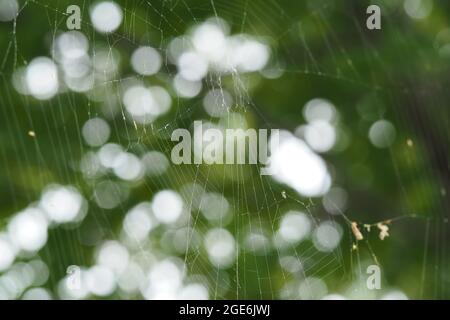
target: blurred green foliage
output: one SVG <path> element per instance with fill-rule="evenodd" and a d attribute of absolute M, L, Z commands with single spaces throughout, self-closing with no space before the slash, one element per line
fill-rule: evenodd
<path fill-rule="evenodd" d="M 351 219 L 360 223 L 370 223 L 403 216 L 410 216 L 392 223 L 390 237 L 381 242 L 375 233 L 359 244 L 358 252 L 351 251 L 353 239 L 349 228 L 341 217 L 332 217 L 344 226 L 345 236 L 334 259 L 320 261 L 320 254 L 309 273 L 325 279 L 330 291 L 342 291 L 360 272 L 358 261 L 372 261 L 374 254 L 382 266 L 384 283 L 388 286 L 400 288 L 411 298 L 450 298 L 449 223 L 449 161 L 449 55 L 440 54 L 436 36 L 442 29 L 449 28 L 450 2 L 435 0 L 432 12 L 425 20 L 414 20 L 405 13 L 402 1 L 320 1 L 171 0 L 167 1 L 119 1 L 124 11 L 124 22 L 117 32 L 104 37 L 94 31 L 88 20 L 89 1 L 79 2 L 82 9 L 82 29 L 93 46 L 114 47 L 121 55 L 120 74 L 127 75 L 132 73 L 128 58 L 136 45 L 147 44 L 161 49 L 172 37 L 182 35 L 193 25 L 216 14 L 227 21 L 234 32 L 243 32 L 265 38 L 271 46 L 273 63 L 283 71 L 280 78 L 268 79 L 257 73 L 242 76 L 252 102 L 244 116 L 256 127 L 284 128 L 291 131 L 304 122 L 302 108 L 311 98 L 322 97 L 333 102 L 339 112 L 341 129 L 347 138 L 342 147 L 323 155 L 332 172 L 333 182 L 348 191 L 348 206 L 344 213 Z M 83 143 L 80 133 L 81 126 L 88 118 L 101 114 L 101 105 L 80 94 L 65 92 L 46 102 L 21 95 L 12 88 L 11 75 L 17 67 L 25 65 L 37 56 L 50 56 L 50 41 L 57 31 L 66 30 L 66 6 L 76 1 L 54 1 L 21 1 L 22 9 L 16 23 L 0 23 L 0 164 L 0 226 L 4 227 L 12 215 L 38 199 L 43 188 L 49 183 L 74 184 L 89 199 L 94 185 L 84 179 L 76 163 L 88 149 Z M 257 171 L 247 166 L 236 168 L 199 166 L 198 178 L 210 189 L 224 193 L 233 205 L 236 218 L 227 228 L 238 238 L 241 226 L 259 221 L 270 228 L 278 225 L 279 215 L 289 209 L 306 210 L 319 220 L 329 218 L 319 199 L 305 199 L 268 178 L 260 183 Z M 50 231 L 49 242 L 39 254 L 52 270 L 47 287 L 54 289 L 70 264 L 88 265 L 92 263 L 93 248 L 82 244 L 83 230 L 95 223 L 100 238 L 107 239 L 120 229 L 125 209 L 140 201 L 148 201 L 155 192 L 163 188 L 177 189 L 195 178 L 196 171 L 189 167 L 176 167 L 159 179 L 147 179 L 142 183 L 130 186 L 130 196 L 122 206 L 107 215 L 90 203 L 88 216 L 79 228 L 57 228 Z M 188 101 L 176 100 L 170 113 L 154 123 L 155 131 L 115 117 L 112 140 L 134 151 L 164 147 L 163 152 L 170 157 L 167 139 L 169 130 L 178 127 L 188 127 L 193 120 L 204 116 L 200 97 Z M 267 256 L 241 253 L 239 265 L 228 271 L 231 288 L 224 298 L 274 298 L 286 280 L 278 267 L 278 256 L 275 250 Z M 395 143 L 388 149 L 376 149 L 369 141 L 367 133 L 372 123 L 382 117 L 394 123 L 397 133 Z M 366 7 L 370 2 L 382 4 L 382 31 L 365 29 Z M 207 257 L 193 253 L 186 257 L 192 272 L 205 272 Z M 168 64 L 166 75 L 159 75 L 150 82 L 169 84 L 172 67 Z M 232 77 L 224 77 L 223 86 L 232 90 L 236 88 Z M 311 244 L 303 243 L 294 249 L 300 256 Z M 113 96 L 118 89 L 114 83 L 107 88 Z M 292 198 L 284 199 L 280 195 L 285 189 Z M 30 129 L 37 133 L 35 138 L 28 136 Z"/>

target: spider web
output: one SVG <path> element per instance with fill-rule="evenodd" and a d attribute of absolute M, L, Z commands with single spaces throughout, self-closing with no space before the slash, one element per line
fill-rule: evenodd
<path fill-rule="evenodd" d="M 402 80 L 391 69 L 391 64 L 411 54 L 416 65 L 434 65 L 423 51 L 421 41 L 430 41 L 424 36 L 405 33 L 406 26 L 396 26 L 396 13 L 387 16 L 383 26 L 393 34 L 401 49 L 390 56 L 378 50 L 376 38 L 365 30 L 365 6 L 353 4 L 341 6 L 324 1 L 304 3 L 301 11 L 292 4 L 270 0 L 265 2 L 181 1 L 126 1 L 119 3 L 124 15 L 120 30 L 103 36 L 95 31 L 88 16 L 90 3 L 80 3 L 83 18 L 81 31 L 87 37 L 93 59 L 98 48 L 106 49 L 109 58 L 120 51 L 121 64 L 128 64 L 133 51 L 144 44 L 158 49 L 164 60 L 159 74 L 146 77 L 121 68 L 107 79 L 98 83 L 86 94 L 67 91 L 47 100 L 39 100 L 17 93 L 10 82 L 13 72 L 37 56 L 52 56 L 51 45 L 66 28 L 66 8 L 71 3 L 31 1 L 21 3 L 19 14 L 2 33 L 8 35 L 1 65 L 2 88 L 0 99 L 3 117 L 2 131 L 3 197 L 8 201 L 1 207 L 5 233 L 13 216 L 40 200 L 44 190 L 52 183 L 75 186 L 86 200 L 87 212 L 80 222 L 49 226 L 46 244 L 34 254 L 17 252 L 14 264 L 3 272 L 0 287 L 7 298 L 20 298 L 29 287 L 44 287 L 53 298 L 67 298 L 60 289 L 70 265 L 80 266 L 87 275 L 107 242 L 126 249 L 127 257 L 137 268 L 128 272 L 149 285 L 156 264 L 166 269 L 177 265 L 182 289 L 191 283 L 204 285 L 211 299 L 323 298 L 335 293 L 350 298 L 379 298 L 395 289 L 415 298 L 448 298 L 447 209 L 448 157 L 439 145 L 448 127 L 444 86 L 431 76 L 416 83 L 415 69 L 401 64 Z M 394 205 L 392 198 L 382 199 L 387 194 L 375 189 L 373 199 L 351 179 L 348 183 L 351 190 L 346 209 L 330 201 L 337 214 L 323 208 L 322 197 L 309 198 L 269 177 L 261 176 L 257 167 L 248 165 L 216 166 L 171 164 L 164 174 L 127 181 L 108 172 L 89 178 L 79 168 L 85 154 L 99 149 L 87 146 L 82 135 L 83 123 L 99 117 L 106 119 L 111 130 L 109 141 L 123 147 L 123 151 L 141 156 L 149 151 L 158 151 L 170 158 L 172 131 L 178 128 L 190 128 L 195 119 L 232 126 L 236 122 L 263 128 L 282 128 L 293 132 L 302 116 L 294 119 L 289 115 L 315 96 L 324 96 L 342 109 L 340 123 L 344 128 L 357 118 L 357 112 L 348 112 L 362 95 L 375 100 L 374 112 L 379 119 L 387 117 L 406 133 L 409 143 L 397 142 L 381 155 L 361 147 L 382 162 L 374 169 L 377 176 L 385 170 L 392 177 L 384 187 L 403 199 Z M 223 19 L 231 26 L 231 34 L 248 34 L 269 44 L 271 57 L 268 63 L 269 77 L 261 72 L 209 72 L 202 81 L 202 91 L 194 98 L 181 98 L 173 92 L 171 83 L 177 71 L 168 57 L 170 39 L 188 34 L 191 27 L 200 25 L 212 17 Z M 139 203 L 148 202 L 161 190 L 174 190 L 183 197 L 184 207 L 182 216 L 175 224 L 161 224 L 151 230 L 145 241 L 123 237 L 126 214 Z M 123 86 L 134 78 L 148 85 L 159 85 L 171 93 L 172 104 L 169 112 L 150 123 L 143 124 L 134 120 L 123 104 Z M 292 210 L 302 212 L 311 222 L 310 234 L 298 242 L 277 244 L 277 236 L 283 217 Z M 206 234 L 213 229 L 228 230 L 234 242 L 232 250 L 218 246 L 212 251 L 231 250 L 233 258 L 229 265 L 215 266 L 205 248 Z M 227 221 L 207 221 L 201 211 L 203 195 L 212 193 L 221 195 L 228 203 Z M 343 230 L 342 238 L 333 250 L 319 250 L 311 235 L 325 222 Z M 203 109 L 202 100 L 210 88 L 220 91 L 218 106 L 225 106 L 225 91 L 231 93 L 234 103 L 222 118 L 212 117 Z M 320 154 L 335 171 L 332 183 L 346 187 L 348 171 L 341 161 L 365 161 L 357 155 L 342 158 L 338 152 Z M 114 208 L 100 208 L 95 190 L 106 181 L 114 187 L 113 197 L 122 198 Z M 48 279 L 42 283 L 22 281 L 28 266 L 37 261 L 44 262 L 49 272 Z M 105 297 L 146 298 L 148 288 L 123 289 L 116 273 L 113 288 Z M 382 267 L 383 288 L 380 292 L 366 289 L 366 269 L 371 263 Z M 29 16 L 38 16 L 46 31 L 30 31 L 23 20 Z M 385 241 L 378 240 L 377 222 L 388 223 L 392 234 Z M 247 234 L 262 235 L 260 249 L 249 249 L 245 244 Z M 311 91 L 293 95 L 288 79 L 311 83 L 301 87 Z M 184 232 L 184 247 L 175 249 L 170 244 L 176 231 Z M 365 239 L 357 242 L 351 228 L 352 221 L 358 222 Z M 346 93 L 344 100 L 326 91 L 332 86 Z M 26 50 L 28 33 L 38 36 L 32 43 L 37 47 Z M 368 135 L 354 130 L 355 143 L 361 143 Z M 345 32 L 330 25 L 335 19 L 343 22 Z M 424 247 L 417 252 L 409 249 L 409 242 Z M 387 247 L 406 257 L 391 256 Z M 288 117 L 272 110 L 277 108 L 286 110 Z M 359 47 L 358 60 L 349 52 Z M 421 280 L 406 285 L 418 273 Z M 95 296 L 95 291 L 78 296 L 84 298 Z M 363 229 L 363 224 L 373 225 L 370 233 Z M 419 271 L 408 271 L 416 265 L 421 260 Z M 426 104 L 434 113 L 420 110 Z M 292 95 L 299 99 L 294 103 L 287 101 Z M 102 99 L 97 100 L 90 94 L 95 91 Z M 18 269 L 22 274 L 22 279 L 13 276 Z M 411 184 L 410 179 L 417 179 L 421 184 Z M 430 127 L 429 122 L 440 119 L 438 123 Z M 105 106 L 114 106 L 112 115 Z M 407 103 L 411 108 L 396 108 Z M 417 170 L 412 162 L 422 163 Z"/>

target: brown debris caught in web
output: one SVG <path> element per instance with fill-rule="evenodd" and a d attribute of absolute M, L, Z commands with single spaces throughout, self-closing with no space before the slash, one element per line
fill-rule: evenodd
<path fill-rule="evenodd" d="M 358 227 L 357 223 L 356 222 L 352 222 L 351 224 L 351 228 L 354 235 L 357 241 L 363 240 L 364 238 L 361 232 Z"/>
<path fill-rule="evenodd" d="M 384 240 L 385 238 L 389 236 L 388 230 L 389 232 L 389 228 L 386 223 L 380 222 L 377 225 L 377 227 L 380 231 L 379 236 L 380 240 Z"/>

